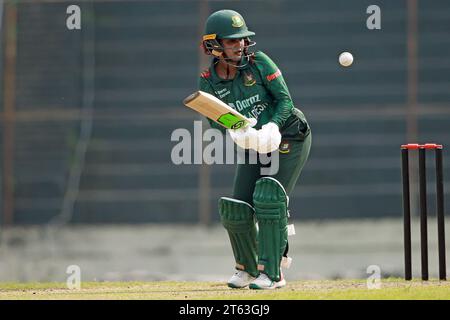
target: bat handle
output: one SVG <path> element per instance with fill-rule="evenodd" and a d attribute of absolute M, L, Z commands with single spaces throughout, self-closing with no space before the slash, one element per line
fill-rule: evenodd
<path fill-rule="evenodd" d="M 254 127 L 257 123 L 257 119 L 253 118 L 247 118 L 248 120 L 248 126 L 250 127 Z"/>

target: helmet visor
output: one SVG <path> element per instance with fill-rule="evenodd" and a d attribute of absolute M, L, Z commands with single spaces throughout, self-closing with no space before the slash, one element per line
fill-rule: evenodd
<path fill-rule="evenodd" d="M 219 38 L 223 39 L 235 39 L 244 38 L 252 36 L 256 35 L 255 34 L 254 32 L 247 30 L 248 31 L 243 31 L 229 35 L 223 36 Z"/>

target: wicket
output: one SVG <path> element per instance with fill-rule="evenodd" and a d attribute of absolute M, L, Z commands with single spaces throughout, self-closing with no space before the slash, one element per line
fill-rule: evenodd
<path fill-rule="evenodd" d="M 446 280 L 446 260 L 445 237 L 444 212 L 443 170 L 442 145 L 429 143 L 424 145 L 416 144 L 411 144 L 401 145 L 402 165 L 403 195 L 404 226 L 404 251 L 405 273 L 405 280 L 412 280 L 411 241 L 411 224 L 410 201 L 409 162 L 409 150 L 419 150 L 419 191 L 420 213 L 420 232 L 421 254 L 421 266 L 422 280 L 429 280 L 428 263 L 428 243 L 427 220 L 427 200 L 426 177 L 426 150 L 435 150 L 436 189 L 438 236 L 439 266 L 439 280 Z"/>

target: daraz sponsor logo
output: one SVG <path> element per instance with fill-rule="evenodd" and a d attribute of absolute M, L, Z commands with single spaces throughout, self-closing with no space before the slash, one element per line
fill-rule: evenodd
<path fill-rule="evenodd" d="M 251 97 L 243 100 L 238 100 L 233 103 L 228 103 L 231 107 L 240 112 L 245 108 L 247 108 L 251 106 L 257 102 L 259 102 L 261 101 L 258 93 L 255 95 Z"/>

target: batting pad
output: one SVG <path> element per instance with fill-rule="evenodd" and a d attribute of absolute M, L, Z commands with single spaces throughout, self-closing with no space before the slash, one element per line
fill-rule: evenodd
<path fill-rule="evenodd" d="M 219 211 L 222 223 L 228 233 L 236 263 L 236 269 L 240 270 L 244 270 L 254 277 L 258 276 L 257 263 L 257 246 L 256 242 L 257 238 L 257 234 L 256 223 L 254 215 L 254 210 L 252 206 L 246 202 L 226 197 L 219 198 Z"/>
<path fill-rule="evenodd" d="M 253 196 L 256 217 L 258 221 L 259 230 L 258 235 L 258 251 L 259 255 L 258 266 L 258 270 L 265 273 L 272 281 L 280 281 L 280 265 L 288 240 L 288 212 L 287 208 L 288 202 L 288 197 L 283 187 L 276 179 L 269 177 L 263 177 L 257 181 Z"/>

